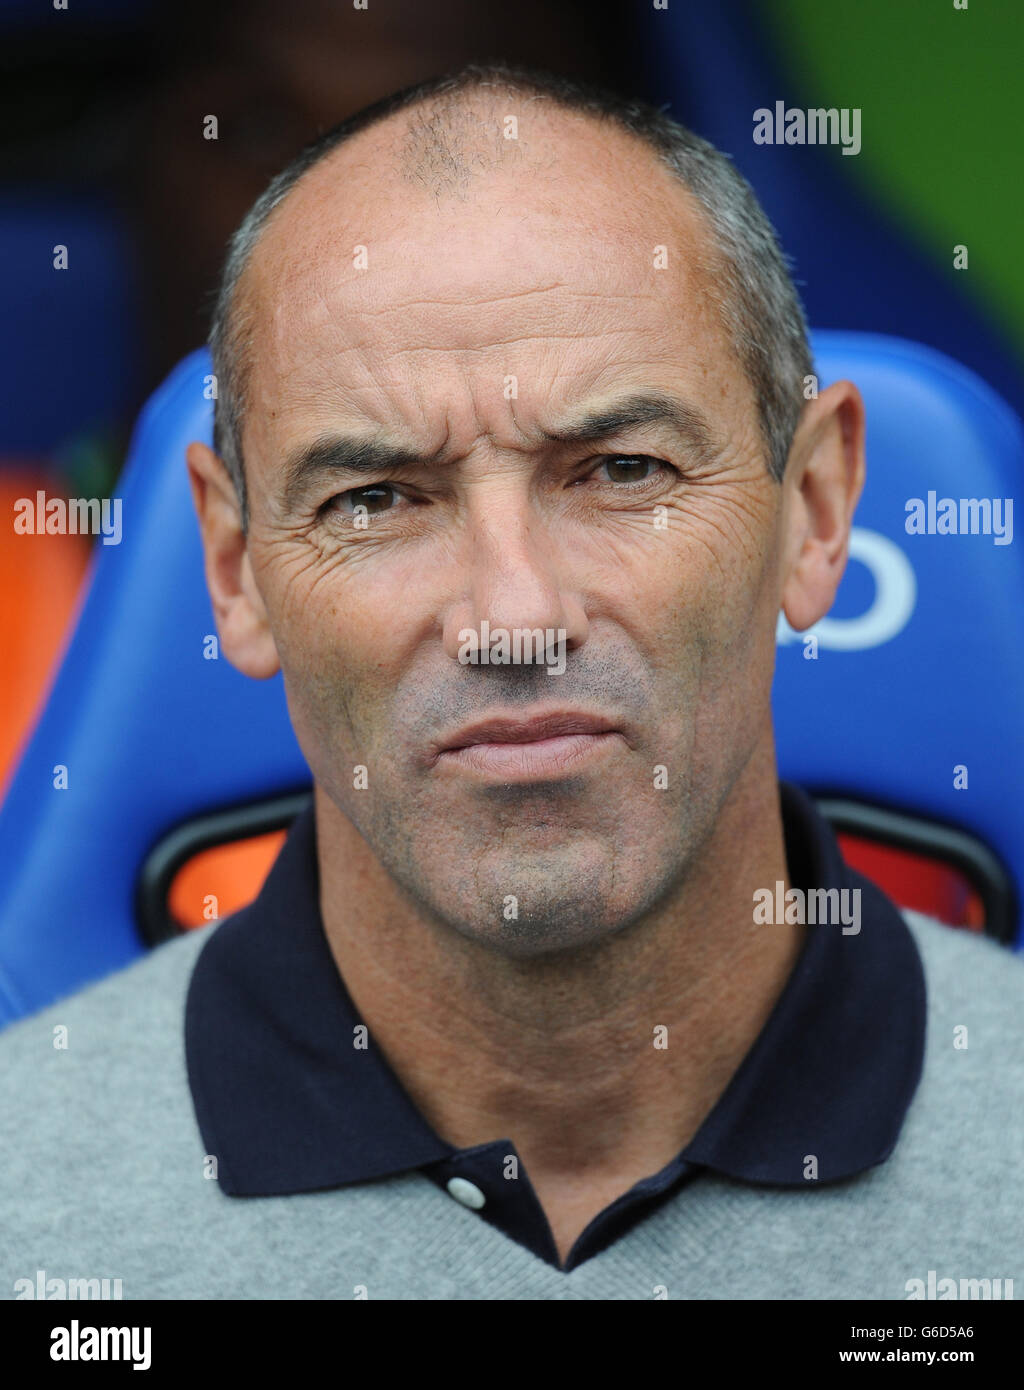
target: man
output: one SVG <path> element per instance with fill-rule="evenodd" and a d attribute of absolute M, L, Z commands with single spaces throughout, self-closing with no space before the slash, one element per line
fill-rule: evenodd
<path fill-rule="evenodd" d="M 127 1297 L 310 1296 L 406 1298 L 907 1297 L 931 1269 L 970 1279 L 1020 1278 L 1019 1125 L 1007 1126 L 1024 1072 L 1019 965 L 996 947 L 908 917 L 842 863 L 833 836 L 804 794 L 777 781 L 769 701 L 778 611 L 803 630 L 830 610 L 864 473 L 864 409 L 855 385 L 842 381 L 804 401 L 811 364 L 799 302 L 763 213 L 728 161 L 659 113 L 534 73 L 474 66 L 369 109 L 314 146 L 268 188 L 232 241 L 211 335 L 219 387 L 215 451 L 193 443 L 187 457 L 223 653 L 254 679 L 280 671 L 316 788 L 256 904 L 227 922 L 167 947 L 61 1009 L 87 1041 L 57 1067 L 38 1058 L 47 1013 L 12 1030 L 6 1045 L 24 1138 L 4 1160 L 22 1198 L 5 1267 L 121 1276 Z M 857 906 L 849 912 L 758 914 L 777 898 Z M 46 1169 L 37 1154 L 75 1135 L 75 1175 Z M 42 1087 L 53 1119 L 32 1116 Z"/>

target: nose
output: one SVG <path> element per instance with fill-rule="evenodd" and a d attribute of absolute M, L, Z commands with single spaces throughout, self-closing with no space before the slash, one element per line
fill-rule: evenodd
<path fill-rule="evenodd" d="M 480 484 L 467 507 L 465 531 L 455 559 L 460 577 L 458 596 L 446 612 L 443 625 L 445 653 L 466 663 L 472 632 L 479 647 L 497 650 L 506 632 L 512 654 L 498 660 L 543 663 L 553 661 L 552 647 L 563 653 L 580 648 L 587 639 L 589 625 L 582 602 L 567 582 L 572 566 L 572 554 L 523 488 L 511 488 Z"/>

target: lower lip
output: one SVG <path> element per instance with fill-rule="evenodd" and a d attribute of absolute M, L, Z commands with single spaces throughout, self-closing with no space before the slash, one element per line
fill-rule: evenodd
<path fill-rule="evenodd" d="M 523 743 L 481 743 L 443 751 L 438 761 L 463 767 L 508 780 L 561 774 L 584 762 L 598 752 L 620 741 L 620 735 L 613 731 L 597 733 L 580 733 L 551 737 Z"/>

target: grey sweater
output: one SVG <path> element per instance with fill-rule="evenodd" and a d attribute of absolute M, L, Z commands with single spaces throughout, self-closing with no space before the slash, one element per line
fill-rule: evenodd
<path fill-rule="evenodd" d="M 702 1173 L 614 1243 L 567 1274 L 542 1261 L 416 1172 L 322 1192 L 263 1198 L 229 1198 L 208 1173 L 186 1074 L 182 1012 L 191 969 L 212 928 L 199 930 L 0 1035 L 0 1298 L 28 1297 L 47 1280 L 120 1279 L 123 1298 L 541 1299 L 862 1298 L 903 1299 L 956 1288 L 961 1296 L 983 1296 L 987 1287 L 959 1281 L 1002 1280 L 994 1295 L 1024 1297 L 1024 962 L 998 946 L 907 913 L 925 968 L 928 1004 L 925 1068 L 895 1151 L 885 1163 L 848 1182 L 794 1189 L 759 1187 Z"/>

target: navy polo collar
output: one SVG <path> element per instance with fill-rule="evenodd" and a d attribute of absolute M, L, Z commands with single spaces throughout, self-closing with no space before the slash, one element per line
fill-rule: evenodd
<path fill-rule="evenodd" d="M 329 950 L 321 921 L 313 804 L 298 816 L 260 894 L 250 906 L 217 926 L 198 957 L 189 988 L 185 1024 L 188 1073 L 196 1115 L 207 1153 L 218 1156 L 220 1187 L 228 1195 L 266 1196 L 325 1189 L 420 1168 L 460 1153 L 435 1134 L 410 1098 L 370 1036 L 366 1049 L 353 1046 L 361 1021 Z M 917 948 L 900 913 L 878 888 L 844 864 L 831 829 L 802 790 L 783 782 L 780 791 L 790 881 L 796 886 L 861 890 L 861 930 L 845 936 L 838 925 L 809 926 L 804 948 L 767 1023 L 719 1101 L 675 1162 L 702 1166 L 741 1181 L 808 1187 L 805 1159 L 814 1154 L 819 1183 L 849 1177 L 885 1160 L 891 1154 L 922 1070 L 925 1024 L 925 980 Z"/>

